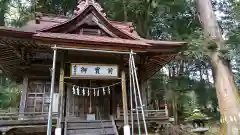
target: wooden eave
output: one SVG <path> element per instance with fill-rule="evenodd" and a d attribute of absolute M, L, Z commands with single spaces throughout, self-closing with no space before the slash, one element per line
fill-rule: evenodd
<path fill-rule="evenodd" d="M 58 43 L 65 44 L 67 47 L 67 43 L 76 44 L 74 45 L 80 44 L 95 45 L 100 46 L 98 45 L 105 46 L 118 47 L 137 48 L 143 48 L 145 49 L 152 46 L 140 40 L 129 40 L 125 39 L 115 38 L 100 36 L 87 35 L 71 34 L 53 33 L 38 33 L 33 36 L 33 37 L 35 40 L 50 41 L 56 42 L 56 44 Z"/>
<path fill-rule="evenodd" d="M 163 41 L 145 40 L 147 39 L 134 40 L 126 39 L 116 38 L 101 36 L 86 35 L 74 34 L 54 33 L 44 32 L 30 32 L 24 31 L 17 29 L 12 28 L 0 27 L 0 37 L 18 38 L 20 39 L 25 38 L 23 39 L 33 40 L 38 41 L 36 40 L 47 41 L 53 41 L 67 43 L 73 43 L 77 44 L 81 46 L 81 44 L 97 45 L 108 46 L 114 46 L 134 48 L 144 48 L 146 53 L 148 52 L 151 53 L 157 53 L 166 52 L 164 53 L 171 52 L 175 53 L 174 52 L 178 51 L 179 48 L 181 48 L 187 44 L 184 42 Z"/>
<path fill-rule="evenodd" d="M 53 26 L 48 27 L 38 31 L 43 32 L 48 32 L 61 33 L 73 26 L 82 20 L 88 15 L 91 13 L 101 21 L 108 30 L 112 32 L 120 38 L 127 39 L 135 39 L 137 38 L 112 25 L 109 20 L 100 13 L 94 6 L 95 5 L 90 4 L 84 9 L 83 10 L 83 11 L 73 18 L 63 23 L 58 24 Z M 108 33 L 107 30 L 106 33 Z"/>
<path fill-rule="evenodd" d="M 34 35 L 32 34 L 36 34 L 33 32 L 23 31 L 17 28 L 9 28 L 0 26 L 0 36 L 3 37 L 3 36 L 5 37 L 9 37 L 24 38 L 30 38 Z"/>
<path fill-rule="evenodd" d="M 147 68 L 147 78 L 149 78 L 162 68 L 166 64 L 170 61 L 175 57 L 182 47 L 187 44 L 184 42 L 161 41 L 147 40 L 142 38 L 138 39 L 129 39 L 117 38 L 101 36 L 85 35 L 75 34 L 57 33 L 43 32 L 33 32 L 23 31 L 18 29 L 14 29 L 10 28 L 0 27 L 0 40 L 1 40 L 0 44 L 5 45 L 1 48 L 0 46 L 0 51 L 4 55 L 1 55 L 0 60 L 0 68 L 8 74 L 13 78 L 17 78 L 22 76 L 22 70 L 18 68 L 23 62 L 21 58 L 17 55 L 11 47 L 11 45 L 25 45 L 26 47 L 30 47 L 34 48 L 43 46 L 45 43 L 47 48 L 52 47 L 50 46 L 56 44 L 59 46 L 66 47 L 70 46 L 80 48 L 88 48 L 99 49 L 99 48 L 107 50 L 111 49 L 112 50 L 128 50 L 132 49 L 135 51 L 137 50 L 141 56 L 141 54 L 148 57 L 148 59 L 144 64 Z M 33 43 L 26 44 L 29 40 Z M 21 40 L 26 42 L 20 43 Z M 55 29 L 55 27 L 52 28 Z"/>
<path fill-rule="evenodd" d="M 185 42 L 180 42 L 172 41 L 168 41 L 154 40 L 149 40 L 141 38 L 141 40 L 149 44 L 153 45 L 154 48 L 158 48 L 160 46 L 169 46 L 167 47 L 174 46 L 182 46 L 188 44 Z"/>
<path fill-rule="evenodd" d="M 175 53 L 167 55 L 157 55 L 149 59 L 148 62 L 145 63 L 145 67 L 147 67 L 147 78 L 145 79 L 149 79 L 150 78 L 157 72 L 165 65 L 175 58 L 176 55 L 177 57 L 177 53 L 173 54 Z"/>

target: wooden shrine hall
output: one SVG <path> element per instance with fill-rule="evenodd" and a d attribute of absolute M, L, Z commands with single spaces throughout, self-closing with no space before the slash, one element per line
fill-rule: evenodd
<path fill-rule="evenodd" d="M 0 123 L 0 129 L 3 134 L 15 135 L 46 134 L 48 121 L 49 108 L 50 102 L 52 105 L 52 135 L 54 132 L 55 128 L 59 128 L 62 135 L 98 135 L 102 134 L 109 135 L 117 135 L 124 124 L 131 122 L 130 119 L 129 69 L 129 55 L 125 52 L 135 52 L 134 56 L 139 85 L 140 85 L 141 95 L 144 106 L 147 111 L 147 87 L 146 83 L 148 79 L 174 58 L 185 44 L 185 42 L 162 41 L 145 39 L 140 37 L 134 29 L 132 23 L 128 22 L 120 22 L 109 20 L 100 5 L 93 0 L 82 0 L 78 4 L 73 16 L 69 17 L 37 13 L 35 20 L 31 20 L 24 26 L 20 28 L 16 28 L 0 27 L 0 69 L 7 75 L 20 84 L 21 88 L 21 100 L 18 112 L 12 113 L 1 114 Z M 153 117 L 151 112 L 146 113 L 146 123 L 168 121 L 167 109 L 158 110 L 165 115 L 161 117 Z M 53 97 L 51 99 L 51 88 L 54 88 L 52 93 Z M 54 78 L 51 84 L 53 76 Z"/>

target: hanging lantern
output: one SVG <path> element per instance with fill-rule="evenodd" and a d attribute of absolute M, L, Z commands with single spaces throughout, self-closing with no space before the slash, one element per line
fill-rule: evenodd
<path fill-rule="evenodd" d="M 75 91 L 75 85 L 73 85 L 72 90 L 73 94 L 75 95 L 76 94 Z"/>

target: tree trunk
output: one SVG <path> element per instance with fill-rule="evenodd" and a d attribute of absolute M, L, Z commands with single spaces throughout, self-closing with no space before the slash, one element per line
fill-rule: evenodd
<path fill-rule="evenodd" d="M 124 22 L 127 22 L 128 18 L 127 11 L 126 5 L 127 7 L 126 2 L 126 0 L 122 0 L 123 7 L 124 17 Z"/>
<path fill-rule="evenodd" d="M 8 2 L 9 4 L 10 0 L 1 0 L 0 3 L 0 8 L 1 6 L 0 11 L 0 26 L 5 26 L 5 14 L 8 7 Z"/>
<path fill-rule="evenodd" d="M 224 135 L 239 135 L 240 133 L 240 128 L 239 124 L 240 120 L 240 109 L 237 88 L 234 81 L 232 72 L 227 60 L 223 59 L 219 50 L 220 50 L 224 47 L 224 43 L 214 12 L 212 7 L 211 0 L 197 0 L 197 5 L 199 13 L 199 18 L 201 22 L 207 39 L 213 43 L 215 43 L 215 48 L 210 50 L 211 52 L 209 56 L 211 61 L 212 67 L 212 69 L 214 73 L 214 80 L 217 94 L 218 100 L 221 116 L 221 130 L 219 134 Z"/>
<path fill-rule="evenodd" d="M 5 24 L 5 8 L 1 8 L 3 9 L 0 9 L 0 26 L 4 26 Z M 6 5 L 0 4 L 0 6 L 4 6 Z"/>

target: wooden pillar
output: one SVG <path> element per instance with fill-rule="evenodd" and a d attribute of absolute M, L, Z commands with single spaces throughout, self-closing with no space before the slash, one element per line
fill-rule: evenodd
<path fill-rule="evenodd" d="M 124 120 L 124 125 L 128 125 L 128 112 L 127 99 L 126 84 L 126 79 L 125 72 L 126 71 L 122 70 L 121 75 L 122 90 L 122 98 L 123 106 Z"/>
<path fill-rule="evenodd" d="M 72 110 L 71 106 L 72 108 L 72 102 L 70 102 L 74 99 L 70 100 L 71 98 L 71 93 L 72 95 L 71 90 L 71 86 L 67 85 L 66 87 L 67 87 L 66 97 L 67 95 L 66 99 L 66 103 L 67 101 L 66 106 L 66 117 L 70 116 L 71 114 L 70 113 Z"/>
<path fill-rule="evenodd" d="M 63 104 L 64 99 L 63 94 L 64 96 L 64 52 L 61 52 L 61 58 L 60 56 L 61 60 L 60 69 L 59 86 L 59 97 L 58 116 L 57 124 L 57 128 L 61 128 L 61 124 L 63 115 L 64 110 L 63 112 L 63 108 L 64 102 Z"/>
<path fill-rule="evenodd" d="M 143 104 L 146 108 L 147 106 L 147 99 L 146 86 L 143 80 L 141 80 L 141 92 Z"/>
<path fill-rule="evenodd" d="M 165 110 L 165 116 L 168 117 L 169 115 L 168 111 L 168 107 L 166 103 L 164 104 Z"/>
<path fill-rule="evenodd" d="M 143 81 L 145 81 L 147 77 L 146 76 L 146 69 L 143 63 L 145 62 L 143 61 L 141 61 L 142 65 L 140 67 L 139 73 L 140 72 L 139 74 L 140 76 L 141 81 L 140 79 L 140 88 L 141 92 L 142 102 L 145 107 L 147 107 L 147 98 L 146 87 L 146 83 Z"/>
<path fill-rule="evenodd" d="M 117 99 L 116 92 L 116 88 L 113 88 L 112 92 L 111 90 L 112 96 L 112 101 L 113 115 L 115 119 L 117 116 Z"/>
<path fill-rule="evenodd" d="M 21 95 L 21 99 L 19 109 L 19 113 L 24 113 L 25 111 L 26 102 L 27 98 L 28 84 L 28 78 L 29 77 L 25 76 L 24 75 L 23 82 L 21 90 L 22 89 Z M 23 116 L 23 114 L 20 114 L 20 116 Z"/>
<path fill-rule="evenodd" d="M 147 102 L 150 103 L 151 103 L 152 98 L 152 94 L 151 87 L 150 79 L 148 79 L 146 83 L 146 88 L 147 86 L 146 90 L 147 88 Z M 154 109 L 154 105 L 152 103 L 150 108 L 153 109 Z"/>

